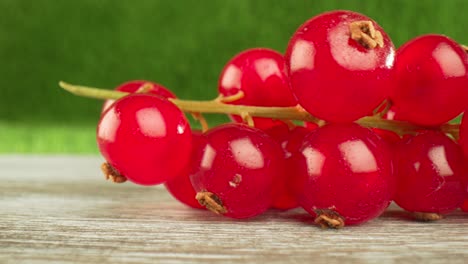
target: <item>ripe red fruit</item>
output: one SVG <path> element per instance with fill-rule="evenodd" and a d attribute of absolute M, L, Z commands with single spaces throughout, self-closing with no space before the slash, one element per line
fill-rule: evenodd
<path fill-rule="evenodd" d="M 289 70 L 292 90 L 301 105 L 311 114 L 321 119 L 331 122 L 348 122 L 356 120 L 371 113 L 388 96 L 392 83 L 391 77 L 394 59 L 394 46 L 390 39 L 381 27 L 374 21 L 364 15 L 348 11 L 332 11 L 317 16 L 304 23 L 294 34 L 288 45 L 286 56 L 286 63 Z M 351 24 L 374 32 L 370 28 L 381 33 L 375 33 L 374 38 L 370 37 L 373 33 L 352 35 Z M 375 47 L 359 38 L 363 34 L 379 43 Z M 368 25 L 360 25 L 360 21 L 367 21 Z"/>
<path fill-rule="evenodd" d="M 181 174 L 189 162 L 191 151 L 191 131 L 187 120 L 182 112 L 172 103 L 161 97 L 145 94 L 134 94 L 119 99 L 107 110 L 102 114 L 97 130 L 97 141 L 100 152 L 108 162 L 121 174 L 133 182 L 142 185 L 153 185 L 162 183 Z"/>
<path fill-rule="evenodd" d="M 193 187 L 190 178 L 190 174 L 192 170 L 192 162 L 185 168 L 184 172 L 178 175 L 172 179 L 168 180 L 164 185 L 171 195 L 179 201 L 193 208 L 200 209 L 205 209 L 196 199 L 196 192 Z M 204 147 L 206 143 L 204 136 L 200 131 L 192 131 L 192 153 L 196 153 L 197 150 Z"/>
<path fill-rule="evenodd" d="M 198 200 L 213 212 L 234 218 L 246 218 L 256 216 L 267 210 L 271 203 L 273 180 L 282 169 L 281 164 L 282 153 L 277 143 L 262 131 L 242 124 L 225 124 L 212 129 L 205 133 L 207 143 L 203 149 L 199 149 L 194 158 L 194 172 L 191 176 L 192 183 L 197 193 Z"/>
<path fill-rule="evenodd" d="M 291 158 L 299 149 L 305 136 L 311 131 L 304 127 L 297 126 L 290 130 L 287 125 L 279 125 L 264 131 L 269 135 L 280 145 L 283 151 L 284 166 L 284 170 L 276 175 L 278 177 L 274 179 L 273 186 L 273 195 L 271 208 L 286 210 L 296 208 L 298 205 L 297 198 L 292 185 L 297 175 L 294 169 L 294 165 L 291 160 Z"/>
<path fill-rule="evenodd" d="M 459 142 L 462 149 L 464 153 L 466 159 L 468 160 L 468 114 L 465 113 L 462 118 L 460 126 L 459 135 L 460 139 Z"/>
<path fill-rule="evenodd" d="M 316 123 L 310 122 L 304 122 L 304 127 L 310 131 L 312 131 L 319 127 Z"/>
<path fill-rule="evenodd" d="M 330 124 L 317 129 L 306 136 L 298 154 L 294 158 L 299 176 L 295 183 L 295 188 L 298 194 L 298 200 L 302 207 L 316 218 L 316 222 L 322 225 L 332 225 L 337 228 L 343 224 L 350 225 L 363 223 L 380 215 L 390 203 L 394 190 L 394 181 L 392 167 L 391 154 L 387 144 L 372 131 L 355 124 Z M 327 221 L 323 216 L 339 221 L 336 225 Z"/>
<path fill-rule="evenodd" d="M 114 90 L 118 91 L 132 93 L 138 92 L 141 89 L 145 89 L 145 93 L 153 94 L 156 95 L 161 96 L 165 98 L 177 98 L 170 90 L 159 84 L 153 82 L 142 80 L 134 80 L 121 84 Z M 116 101 L 114 100 L 106 100 L 103 105 L 102 113 L 111 105 Z"/>
<path fill-rule="evenodd" d="M 459 142 L 464 154 L 465 160 L 468 160 L 468 115 L 465 113 L 463 116 L 461 123 L 460 128 L 459 134 L 460 138 Z M 466 212 L 468 212 L 468 177 L 465 177 L 466 182 L 465 183 L 466 187 L 467 185 L 466 193 L 464 203 L 462 204 L 461 209 Z"/>
<path fill-rule="evenodd" d="M 415 212 L 445 214 L 459 207 L 462 203 L 466 193 L 466 185 L 462 182 L 466 176 L 464 166 L 463 154 L 459 146 L 444 134 L 436 131 L 427 131 L 416 136 L 409 138 L 400 145 L 396 154 L 397 189 L 394 200 L 399 206 L 408 211 Z"/>
<path fill-rule="evenodd" d="M 396 111 L 400 120 L 405 120 L 424 126 L 435 126 L 448 122 L 463 112 L 468 105 L 468 58 L 462 48 L 455 42 L 449 38 L 441 35 L 424 35 L 410 41 L 398 49 L 395 64 L 395 84 L 391 96 Z"/>
<path fill-rule="evenodd" d="M 467 212 L 468 212 L 468 198 L 466 198 L 463 203 L 461 207 L 460 207 L 462 211 Z"/>
<path fill-rule="evenodd" d="M 295 106 L 297 102 L 290 90 L 289 85 L 289 80 L 286 72 L 284 59 L 283 55 L 274 50 L 263 48 L 254 48 L 239 53 L 226 64 L 220 76 L 218 86 L 219 93 L 224 96 L 231 96 L 236 94 L 241 91 L 244 92 L 244 97 L 228 104 L 258 106 Z M 254 118 L 256 128 L 266 129 L 275 125 L 280 124 L 276 121 L 268 118 Z M 237 122 L 242 122 L 242 119 L 238 116 L 230 116 Z"/>

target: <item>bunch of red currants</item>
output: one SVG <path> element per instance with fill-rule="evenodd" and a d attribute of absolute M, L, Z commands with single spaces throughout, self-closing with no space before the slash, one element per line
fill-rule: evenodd
<path fill-rule="evenodd" d="M 291 37 L 285 56 L 271 49 L 256 48 L 243 51 L 228 62 L 220 75 L 218 103 L 237 105 L 271 107 L 297 107 L 298 111 L 308 112 L 322 121 L 315 123 L 252 116 L 248 113 L 231 114 L 232 123 L 218 126 L 203 132 L 192 131 L 184 114 L 173 102 L 175 95 L 161 85 L 145 81 L 132 81 L 119 86 L 117 90 L 131 93 L 123 98 L 105 103 L 97 131 L 98 146 L 107 162 L 102 166 L 106 176 L 117 182 L 128 180 L 140 185 L 154 185 L 163 183 L 172 195 L 183 203 L 195 208 L 206 208 L 218 214 L 234 218 L 255 217 L 270 208 L 286 210 L 300 206 L 313 216 L 318 225 L 335 228 L 363 223 L 379 216 L 392 201 L 421 220 L 435 220 L 462 206 L 467 199 L 468 169 L 468 115 L 462 120 L 459 137 L 440 128 L 468 109 L 468 58 L 465 47 L 442 35 L 424 35 L 411 40 L 396 51 L 390 38 L 376 22 L 364 15 L 349 11 L 334 11 L 321 14 L 305 22 Z M 416 125 L 416 130 L 398 133 L 387 130 L 365 128 L 354 122 L 369 115 Z"/>

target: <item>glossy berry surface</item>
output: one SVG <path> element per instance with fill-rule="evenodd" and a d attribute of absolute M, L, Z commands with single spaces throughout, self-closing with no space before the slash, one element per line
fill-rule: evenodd
<path fill-rule="evenodd" d="M 310 131 L 312 131 L 316 129 L 317 127 L 318 129 L 318 125 L 316 123 L 312 122 L 304 122 L 304 127 L 308 129 Z"/>
<path fill-rule="evenodd" d="M 460 207 L 463 212 L 468 212 L 468 198 L 466 198 L 463 203 L 461 207 Z"/>
<path fill-rule="evenodd" d="M 461 122 L 459 135 L 460 137 L 459 143 L 462 149 L 464 154 L 465 160 L 468 160 L 468 115 L 464 114 Z M 466 177 L 465 177 L 467 188 L 466 192 L 465 199 L 461 207 L 462 211 L 468 212 L 468 178 Z M 468 169 L 467 165 L 465 165 L 465 168 Z"/>
<path fill-rule="evenodd" d="M 374 21 L 363 15 L 349 11 L 332 11 L 317 16 L 305 22 L 294 34 L 288 45 L 286 56 L 286 63 L 289 70 L 292 90 L 301 105 L 311 114 L 321 119 L 331 122 L 348 122 L 356 120 L 371 113 L 387 97 L 391 87 L 391 75 L 394 59 L 394 47 L 390 39 L 380 26 Z M 375 29 L 382 34 L 383 47 L 367 48 L 357 41 L 351 38 L 350 24 L 357 21 L 370 21 Z"/>
<path fill-rule="evenodd" d="M 153 82 L 142 80 L 133 80 L 135 81 L 130 81 L 122 84 L 115 88 L 116 91 L 126 92 L 130 93 L 134 93 L 138 91 L 143 88 L 149 89 L 145 92 L 147 93 L 157 95 L 166 98 L 176 98 L 176 96 L 169 90 L 163 86 L 159 84 Z M 103 112 L 111 105 L 116 101 L 114 100 L 106 100 L 103 105 L 102 112 Z"/>
<path fill-rule="evenodd" d="M 271 201 L 273 180 L 282 169 L 281 164 L 282 153 L 277 143 L 262 131 L 242 124 L 226 124 L 214 128 L 206 132 L 206 144 L 204 148 L 199 150 L 194 159 L 195 163 L 194 170 L 191 176 L 192 184 L 197 192 L 209 192 L 214 194 L 227 211 L 222 214 L 234 218 L 246 218 L 259 215 L 269 208 Z"/>
<path fill-rule="evenodd" d="M 396 82 L 391 97 L 400 119 L 409 121 L 416 124 L 428 126 L 440 125 L 449 121 L 463 112 L 468 105 L 468 58 L 462 48 L 452 40 L 442 35 L 424 35 L 410 41 L 398 49 L 395 64 L 395 76 Z"/>
<path fill-rule="evenodd" d="M 173 104 L 164 98 L 152 95 L 142 94 L 134 94 L 119 99 L 102 115 L 97 128 L 97 141 L 100 152 L 109 163 L 119 172 L 133 182 L 142 185 L 153 185 L 162 183 L 183 173 L 183 169 L 188 165 L 191 153 L 191 131 L 188 123 L 183 113 Z"/>
<path fill-rule="evenodd" d="M 382 138 L 385 142 L 386 142 L 391 146 L 395 146 L 401 141 L 401 137 L 396 133 L 392 131 L 383 129 L 373 128 L 372 131 Z"/>
<path fill-rule="evenodd" d="M 244 92 L 244 97 L 229 104 L 257 106 L 295 106 L 297 102 L 290 90 L 289 85 L 289 80 L 286 72 L 284 59 L 283 55 L 274 50 L 263 48 L 255 48 L 253 49 L 245 50 L 234 57 L 226 64 L 220 76 L 218 86 L 219 93 L 224 96 L 231 96 L 236 94 L 241 91 Z M 271 119 L 265 118 L 254 118 L 256 127 L 263 129 L 279 124 Z M 238 122 L 242 122 L 241 118 L 237 116 L 232 116 L 233 120 Z"/>
<path fill-rule="evenodd" d="M 331 210 L 339 214 L 344 220 L 345 225 L 359 224 L 370 220 L 380 215 L 390 203 L 394 190 L 394 179 L 392 173 L 391 155 L 387 144 L 370 130 L 355 124 L 329 124 L 317 129 L 306 136 L 298 154 L 294 158 L 299 176 L 295 184 L 295 188 L 298 194 L 298 200 L 302 207 L 313 216 L 317 217 L 317 212 L 325 210 Z"/>
<path fill-rule="evenodd" d="M 460 126 L 459 134 L 460 138 L 459 142 L 462 149 L 464 153 L 466 159 L 468 160 L 468 115 L 465 113 L 462 118 Z"/>
<path fill-rule="evenodd" d="M 187 166 L 183 172 L 175 177 L 167 181 L 164 185 L 170 194 L 180 202 L 193 208 L 204 209 L 204 208 L 196 199 L 196 192 L 193 187 L 190 178 L 190 174 L 192 170 L 192 163 L 190 162 L 189 166 Z M 192 153 L 196 153 L 199 148 L 203 148 L 205 143 L 204 136 L 200 131 L 192 131 Z"/>
<path fill-rule="evenodd" d="M 462 203 L 466 192 L 466 188 L 463 182 L 465 175 L 463 155 L 458 145 L 444 134 L 440 132 L 432 131 L 428 131 L 407 139 L 405 142 L 400 145 L 396 157 L 397 186 L 395 198 L 395 202 L 404 209 L 411 212 L 416 212 L 437 213 L 442 214 L 447 213 L 459 207 Z"/>
<path fill-rule="evenodd" d="M 294 191 L 293 184 L 297 176 L 294 165 L 291 160 L 291 158 L 299 149 L 305 136 L 311 131 L 304 127 L 297 126 L 290 130 L 287 125 L 279 125 L 271 128 L 265 131 L 268 134 L 280 145 L 283 151 L 284 167 L 284 171 L 278 174 L 273 183 L 273 189 L 272 208 L 284 210 L 292 209 L 298 207 L 296 195 Z"/>

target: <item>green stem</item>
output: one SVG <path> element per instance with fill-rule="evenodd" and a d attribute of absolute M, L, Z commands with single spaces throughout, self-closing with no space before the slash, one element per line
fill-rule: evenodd
<path fill-rule="evenodd" d="M 308 121 L 317 123 L 321 120 L 311 115 L 299 106 L 293 107 L 264 107 L 237 105 L 230 105 L 215 100 L 205 101 L 199 101 L 176 99 L 169 99 L 183 111 L 194 113 L 219 113 L 241 115 L 249 114 L 251 116 L 281 119 Z M 363 117 L 355 122 L 361 125 L 367 127 L 379 128 L 393 131 L 401 135 L 409 133 L 413 133 L 419 130 L 430 129 L 439 129 L 445 133 L 450 134 L 457 139 L 459 132 L 459 124 L 445 124 L 436 128 L 426 128 L 414 125 L 408 122 L 382 119 L 380 116 Z M 69 84 L 61 81 L 58 85 L 70 93 L 80 96 L 98 99 L 118 99 L 130 93 L 124 92 L 94 88 Z"/>

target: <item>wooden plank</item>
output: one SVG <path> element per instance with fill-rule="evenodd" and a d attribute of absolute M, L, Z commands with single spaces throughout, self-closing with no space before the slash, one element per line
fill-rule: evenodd
<path fill-rule="evenodd" d="M 391 263 L 403 262 L 414 263 L 468 263 L 468 214 L 457 212 L 437 223 L 420 223 L 409 220 L 402 211 L 393 206 L 381 217 L 365 225 L 337 230 L 323 230 L 312 225 L 312 220 L 304 211 L 299 209 L 286 212 L 272 211 L 254 219 L 241 221 L 223 218 L 205 211 L 190 209 L 173 200 L 162 187 L 141 187 L 128 183 L 117 185 L 104 180 L 98 168 L 101 161 L 100 157 L 77 156 L 0 156 L 0 263 L 166 263 L 243 263 L 247 262 L 288 263 L 316 262 L 339 263 L 359 263 L 368 262 Z"/>

